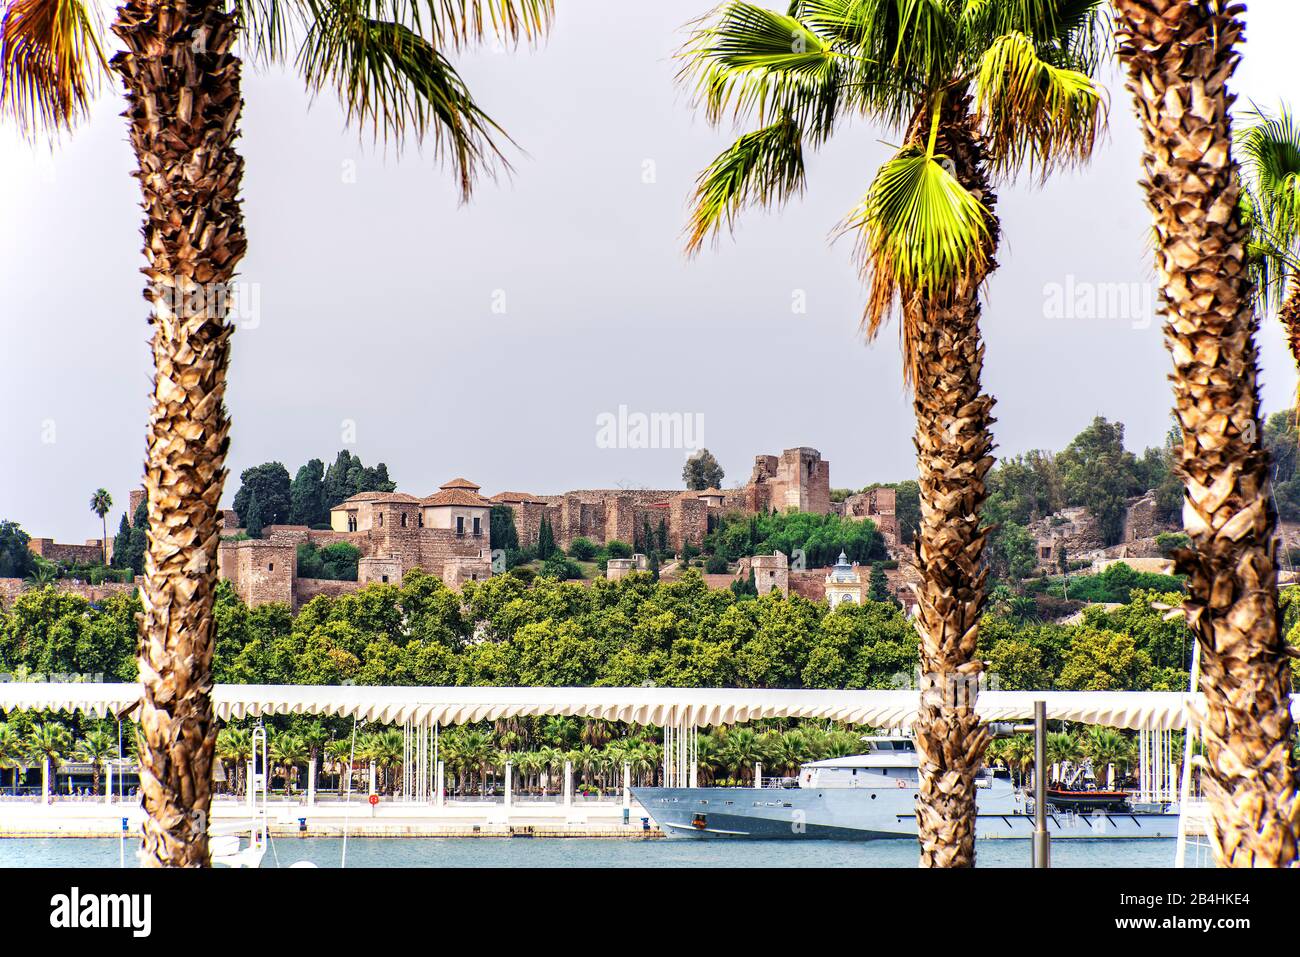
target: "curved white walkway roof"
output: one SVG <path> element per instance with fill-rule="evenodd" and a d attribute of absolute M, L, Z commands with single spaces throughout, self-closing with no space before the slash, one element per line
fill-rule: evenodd
<path fill-rule="evenodd" d="M 286 714 L 356 717 L 364 721 L 449 725 L 516 716 L 570 715 L 652 725 L 719 725 L 772 717 L 816 718 L 877 727 L 901 727 L 912 723 L 918 701 L 917 691 L 709 689 L 624 687 L 454 687 L 254 685 L 217 685 L 214 689 L 214 706 L 219 719 Z M 1046 700 L 1048 717 L 1123 728 L 1185 728 L 1190 711 L 1203 712 L 1202 695 L 1170 692 L 1033 692 L 981 691 L 977 710 L 986 721 L 1002 721 L 1029 718 L 1034 700 Z M 43 683 L 0 683 L 0 711 L 43 709 L 86 712 L 102 716 L 121 713 L 140 701 L 139 684 Z M 1292 714 L 1300 721 L 1300 696 L 1292 696 Z"/>

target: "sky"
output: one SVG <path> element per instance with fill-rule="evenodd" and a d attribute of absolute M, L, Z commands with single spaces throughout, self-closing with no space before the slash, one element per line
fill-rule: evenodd
<path fill-rule="evenodd" d="M 756 455 L 811 445 L 830 461 L 832 486 L 851 487 L 915 476 L 911 403 L 903 387 L 896 326 L 868 346 L 858 330 L 864 296 L 848 239 L 831 239 L 897 141 L 894 132 L 857 120 L 808 159 L 808 190 L 778 212 L 751 211 L 714 247 L 688 260 L 681 241 L 693 179 L 743 128 L 711 128 L 675 75 L 685 25 L 708 9 L 708 0 L 662 0 L 655 5 L 563 0 L 550 38 L 534 49 L 483 48 L 454 57 L 477 100 L 514 138 L 511 174 L 481 183 L 469 204 L 459 204 L 454 179 L 427 148 L 398 151 L 350 128 L 332 95 L 310 96 L 286 69 L 246 67 L 241 141 L 248 251 L 241 268 L 245 310 L 234 338 L 228 404 L 233 423 L 226 504 L 244 468 L 274 459 L 293 472 L 310 457 L 331 461 L 341 447 L 387 467 L 401 489 L 424 496 L 455 475 L 470 477 L 488 494 L 507 489 L 541 494 L 600 487 L 680 488 L 682 463 L 693 446 L 707 446 L 726 470 L 725 487 L 745 483 Z M 115 497 L 110 534 L 142 469 L 151 365 L 142 288 L 139 200 L 118 90 L 110 81 L 84 124 L 52 145 L 27 143 L 11 127 L 0 129 L 0 176 L 8 187 L 0 224 L 0 335 L 6 367 L 0 378 L 0 518 L 19 521 L 30 534 L 74 543 L 100 534 L 88 498 L 101 485 Z M 1061 448 L 1097 414 L 1121 421 L 1131 450 L 1160 442 L 1170 423 L 1169 361 L 1156 318 L 1149 217 L 1138 184 L 1141 143 L 1127 92 L 1112 67 L 1103 77 L 1111 102 L 1109 131 L 1087 168 L 1055 175 L 1046 185 L 1004 184 L 998 190 L 1003 240 L 984 306 L 985 386 L 995 399 L 999 454 Z M 1247 44 L 1233 87 L 1247 103 L 1300 102 L 1292 45 L 1300 10 L 1282 0 L 1255 0 L 1247 14 Z M 1265 410 L 1284 408 L 1295 391 L 1295 372 L 1277 323 L 1268 319 L 1260 336 Z M 666 448 L 638 448 L 637 414 L 680 414 L 687 428 Z"/>

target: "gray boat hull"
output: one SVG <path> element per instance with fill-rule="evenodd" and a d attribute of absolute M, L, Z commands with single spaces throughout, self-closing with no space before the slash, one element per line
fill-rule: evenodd
<path fill-rule="evenodd" d="M 913 788 L 780 789 L 732 788 L 633 788 L 633 795 L 667 837 L 687 839 L 760 840 L 805 839 L 864 841 L 917 837 L 914 805 L 917 793 Z M 1081 814 L 1056 812 L 1048 814 L 1047 827 L 1052 839 L 1156 839 L 1177 837 L 1178 813 L 1165 812 L 1105 813 Z M 1029 839 L 1035 824 L 1007 782 L 998 780 L 992 788 L 979 790 L 976 830 L 979 839 Z"/>

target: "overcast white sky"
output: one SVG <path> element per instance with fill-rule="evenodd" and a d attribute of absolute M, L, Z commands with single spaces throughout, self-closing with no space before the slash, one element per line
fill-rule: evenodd
<path fill-rule="evenodd" d="M 863 296 L 846 241 L 827 240 L 887 154 L 886 132 L 858 122 L 811 159 L 807 194 L 778 214 L 749 214 L 733 238 L 687 262 L 679 239 L 693 178 L 729 140 L 732 130 L 711 130 L 673 80 L 682 25 L 708 8 L 709 0 L 666 0 L 653 4 L 563 0 L 550 41 L 531 52 L 481 51 L 456 60 L 479 100 L 521 145 L 512 178 L 484 183 L 469 206 L 458 206 L 452 178 L 425 153 L 387 154 L 347 129 L 333 99 L 309 100 L 292 74 L 246 70 L 243 139 L 248 250 L 241 275 L 260 289 L 260 323 L 235 335 L 228 401 L 234 424 L 227 503 L 248 465 L 279 459 L 292 471 L 313 455 L 329 461 L 344 444 L 344 421 L 356 423 L 353 450 L 368 463 L 384 460 L 402 489 L 424 495 L 455 474 L 474 478 L 488 494 L 505 489 L 550 493 L 577 487 L 678 487 L 684 451 L 599 448 L 595 418 L 616 410 L 698 413 L 730 485 L 746 480 L 755 455 L 798 445 L 816 446 L 832 464 L 832 484 L 850 486 L 914 476 L 911 403 L 903 392 L 895 331 L 866 347 L 857 330 Z M 141 475 L 150 362 L 140 274 L 138 194 L 117 89 L 104 91 L 89 122 L 50 151 L 0 129 L 0 169 L 7 195 L 0 241 L 0 331 L 6 363 L 0 382 L 0 517 L 20 521 L 30 533 L 75 542 L 100 533 L 86 502 L 96 486 L 107 486 L 116 500 L 112 524 Z M 985 312 L 986 387 L 998 398 L 996 436 L 1002 453 L 1061 447 L 1097 413 L 1126 423 L 1130 449 L 1158 442 L 1169 424 L 1168 359 L 1157 322 L 1147 318 L 1048 318 L 1052 283 L 1150 283 L 1149 219 L 1138 188 L 1140 142 L 1126 92 L 1111 73 L 1111 134 L 1087 170 L 1056 177 L 1045 189 L 1003 186 L 998 207 L 1004 237 Z M 1256 0 L 1248 11 L 1248 43 L 1235 86 L 1245 100 L 1300 102 L 1292 39 L 1300 22 L 1295 3 Z M 1266 409 L 1280 409 L 1294 392 L 1295 376 L 1281 334 L 1271 320 L 1261 336 Z M 807 313 L 791 312 L 796 292 L 806 295 Z"/>

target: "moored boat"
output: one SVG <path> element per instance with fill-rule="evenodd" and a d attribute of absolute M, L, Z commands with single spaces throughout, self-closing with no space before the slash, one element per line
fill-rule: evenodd
<path fill-rule="evenodd" d="M 919 782 L 918 757 L 913 741 L 898 737 L 867 737 L 864 753 L 803 764 L 797 779 L 761 782 L 759 787 L 633 788 L 633 795 L 667 837 L 693 839 L 822 839 L 860 841 L 917 837 L 915 807 Z M 1177 834 L 1178 814 L 1167 806 L 1138 810 L 1109 800 L 1108 795 L 1091 804 L 1081 800 L 1068 807 L 1048 802 L 1047 828 L 1053 839 L 1174 838 Z M 983 839 L 1028 839 L 1034 831 L 1033 804 L 1009 779 L 986 770 L 977 779 L 977 837 Z M 1067 796 L 1104 793 L 1060 790 Z"/>

